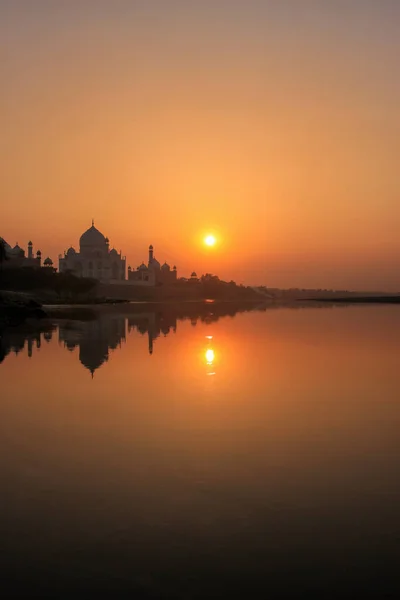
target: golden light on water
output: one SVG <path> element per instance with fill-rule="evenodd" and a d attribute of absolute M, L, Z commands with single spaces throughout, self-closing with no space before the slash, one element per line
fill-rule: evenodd
<path fill-rule="evenodd" d="M 210 348 L 206 350 L 205 355 L 206 360 L 208 365 L 212 365 L 214 361 L 215 357 L 215 354 L 213 349 Z"/>

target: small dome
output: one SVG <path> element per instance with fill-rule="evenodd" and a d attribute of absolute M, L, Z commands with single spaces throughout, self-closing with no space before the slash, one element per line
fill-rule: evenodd
<path fill-rule="evenodd" d="M 173 268 L 174 271 L 178 270 L 177 269 L 176 265 L 174 265 Z"/>
<path fill-rule="evenodd" d="M 197 276 L 196 272 L 192 272 L 191 277 L 196 278 Z"/>
<path fill-rule="evenodd" d="M 28 244 L 28 246 L 32 246 L 33 245 L 32 241 L 29 241 Z"/>
<path fill-rule="evenodd" d="M 129 267 L 128 265 L 128 271 L 131 271 L 132 270 L 130 265 Z"/>
<path fill-rule="evenodd" d="M 147 268 L 145 264 L 143 262 L 138 268 L 138 270 L 143 271 L 143 270 L 147 270 Z"/>
<path fill-rule="evenodd" d="M 116 249 L 114 247 L 110 252 L 110 256 L 118 257 L 119 255 Z"/>
<path fill-rule="evenodd" d="M 36 256 L 41 256 L 41 252 L 39 249 L 36 254 L 38 255 Z"/>
<path fill-rule="evenodd" d="M 48 266 L 52 266 L 53 264 L 53 262 L 50 257 L 47 257 L 44 261 L 44 265 Z"/>
<path fill-rule="evenodd" d="M 80 238 L 80 246 L 88 247 L 89 246 L 91 247 L 102 246 L 106 243 L 106 239 L 102 233 L 98 229 L 92 225 L 88 230 L 84 232 Z"/>
<path fill-rule="evenodd" d="M 153 250 L 153 245 L 151 244 L 150 243 L 149 250 Z"/>
<path fill-rule="evenodd" d="M 162 265 L 161 269 L 162 267 L 162 270 L 167 271 L 171 270 L 170 269 L 170 267 L 166 262 Z"/>
<path fill-rule="evenodd" d="M 109 241 L 109 238 L 107 237 L 106 236 L 105 241 L 108 245 Z"/>
<path fill-rule="evenodd" d="M 11 256 L 16 257 L 22 257 L 25 255 L 24 250 L 20 248 L 20 247 L 17 242 L 13 249 L 8 250 L 8 252 Z"/>
<path fill-rule="evenodd" d="M 75 250 L 72 246 L 67 250 L 66 255 L 67 256 L 74 256 L 76 255 L 76 251 Z"/>

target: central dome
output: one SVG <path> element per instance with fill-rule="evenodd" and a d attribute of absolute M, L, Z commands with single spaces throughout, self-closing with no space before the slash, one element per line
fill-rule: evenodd
<path fill-rule="evenodd" d="M 80 238 L 80 246 L 104 246 L 106 242 L 105 237 L 93 224 L 88 230 L 84 232 Z"/>

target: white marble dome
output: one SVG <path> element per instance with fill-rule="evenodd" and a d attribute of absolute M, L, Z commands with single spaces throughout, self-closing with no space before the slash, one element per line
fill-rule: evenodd
<path fill-rule="evenodd" d="M 159 261 L 155 258 L 154 258 L 149 261 L 149 268 L 152 269 L 160 269 L 161 266 Z"/>
<path fill-rule="evenodd" d="M 80 238 L 80 246 L 87 247 L 99 247 L 99 246 L 103 247 L 106 243 L 106 239 L 104 235 L 93 225 L 89 229 L 84 232 Z"/>

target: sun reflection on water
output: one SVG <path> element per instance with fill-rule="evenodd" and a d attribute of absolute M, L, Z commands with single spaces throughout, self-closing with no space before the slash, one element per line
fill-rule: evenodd
<path fill-rule="evenodd" d="M 213 349 L 209 348 L 210 349 L 207 349 L 205 353 L 205 357 L 207 362 L 207 365 L 212 365 L 214 361 L 215 357 L 215 354 Z"/>
<path fill-rule="evenodd" d="M 214 366 L 216 356 L 214 348 L 211 346 L 213 338 L 212 334 L 205 336 L 207 342 L 207 346 L 204 352 L 204 356 L 207 368 L 207 376 L 211 376 L 215 375 L 215 364 Z"/>

